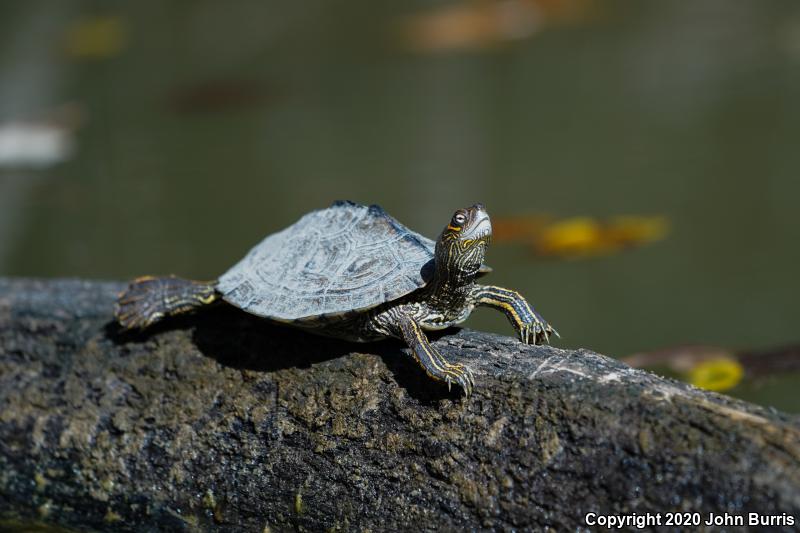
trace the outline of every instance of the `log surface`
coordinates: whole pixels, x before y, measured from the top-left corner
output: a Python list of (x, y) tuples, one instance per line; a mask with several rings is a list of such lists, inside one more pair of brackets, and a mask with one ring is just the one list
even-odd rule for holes
[(800, 516), (800, 422), (798, 418), (658, 377), (587, 350), (523, 345), (513, 338), (457, 329), (435, 337), (434, 345), (452, 360), (470, 364), (476, 375), (476, 391), (468, 400), (428, 380), (400, 343), (351, 344), (319, 338), (261, 320), (224, 305), (166, 323), (145, 334), (122, 334), (111, 319), (113, 301), (122, 284), (73, 281), (0, 280), (0, 526), (35, 521), (78, 530), (126, 531), (441, 530), (573, 530), (584, 527), (586, 513), (615, 514), (679, 511)]

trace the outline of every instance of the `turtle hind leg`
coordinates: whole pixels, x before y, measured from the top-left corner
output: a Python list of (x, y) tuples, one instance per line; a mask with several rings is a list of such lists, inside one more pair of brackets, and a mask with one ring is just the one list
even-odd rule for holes
[(125, 291), (119, 295), (115, 308), (115, 316), (120, 325), (126, 329), (145, 328), (166, 317), (187, 312), (211, 303), (217, 299), (219, 295), (215, 288), (215, 283), (193, 281), (173, 276), (165, 277), (153, 277), (147, 276), (133, 280)]

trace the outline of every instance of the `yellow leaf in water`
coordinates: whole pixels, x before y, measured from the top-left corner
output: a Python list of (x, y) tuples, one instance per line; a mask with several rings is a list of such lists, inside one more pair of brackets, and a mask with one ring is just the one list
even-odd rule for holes
[(635, 216), (620, 216), (607, 221), (601, 221), (586, 217), (577, 217), (560, 221), (545, 227), (533, 244), (535, 251), (541, 256), (564, 256), (569, 257), (592, 256), (614, 253), (623, 249), (641, 245), (663, 238), (667, 233), (669, 225), (666, 218), (658, 216), (653, 217)]
[(665, 237), (669, 228), (669, 221), (663, 216), (620, 216), (612, 219), (608, 225), (608, 231), (609, 239), (615, 241), (623, 246), (642, 244), (659, 240)]
[(697, 387), (713, 391), (724, 391), (735, 387), (741, 380), (743, 376), (743, 368), (739, 362), (728, 358), (719, 358), (700, 363), (690, 371), (689, 376), (690, 382)]
[(104, 59), (118, 55), (125, 45), (127, 40), (125, 25), (121, 16), (97, 16), (80, 19), (69, 28), (65, 35), (65, 51), (70, 58), (91, 60)]
[(566, 256), (591, 255), (602, 253), (607, 247), (603, 237), (602, 226), (596, 221), (587, 217), (577, 217), (556, 222), (543, 229), (534, 246), (535, 250), (542, 255), (562, 255)]
[(554, 221), (550, 215), (540, 214), (529, 214), (497, 217), (493, 220), (493, 241), (498, 242), (518, 242), (530, 245), (537, 255), (548, 257), (588, 257), (613, 253), (664, 238), (668, 232), (669, 220), (662, 216), (619, 216), (604, 220), (583, 216)]

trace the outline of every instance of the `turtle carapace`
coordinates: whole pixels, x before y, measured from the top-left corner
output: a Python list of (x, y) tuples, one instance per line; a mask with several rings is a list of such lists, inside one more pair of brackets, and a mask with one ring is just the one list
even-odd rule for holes
[(489, 216), (481, 203), (456, 211), (436, 242), (411, 231), (377, 206), (365, 206), (349, 202), (336, 202), (329, 208), (311, 212), (291, 226), (262, 240), (239, 262), (214, 282), (198, 282), (175, 277), (144, 277), (134, 280), (118, 299), (114, 315), (125, 329), (145, 328), (165, 317), (194, 310), (220, 299), (251, 314), (311, 331), (317, 334), (361, 342), (393, 337), (404, 340), (429, 377), (449, 384), (457, 382), (469, 396), (475, 383), (471, 370), (464, 365), (447, 361), (429, 342), (424, 331), (443, 329), (465, 321), (476, 306), (489, 306), (505, 313), (524, 344), (546, 343), (554, 331), (517, 291), (476, 283), (475, 278), (491, 270), (482, 263), (492, 234)]

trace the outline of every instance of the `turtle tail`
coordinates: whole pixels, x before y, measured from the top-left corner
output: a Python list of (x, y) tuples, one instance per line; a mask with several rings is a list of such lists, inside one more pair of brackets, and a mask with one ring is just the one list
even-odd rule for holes
[(161, 277), (144, 276), (133, 280), (125, 291), (120, 294), (117, 300), (115, 308), (115, 318), (124, 329), (146, 328), (165, 317), (187, 312), (215, 301), (220, 296), (215, 288), (216, 282), (202, 282), (184, 279), (175, 276)]

